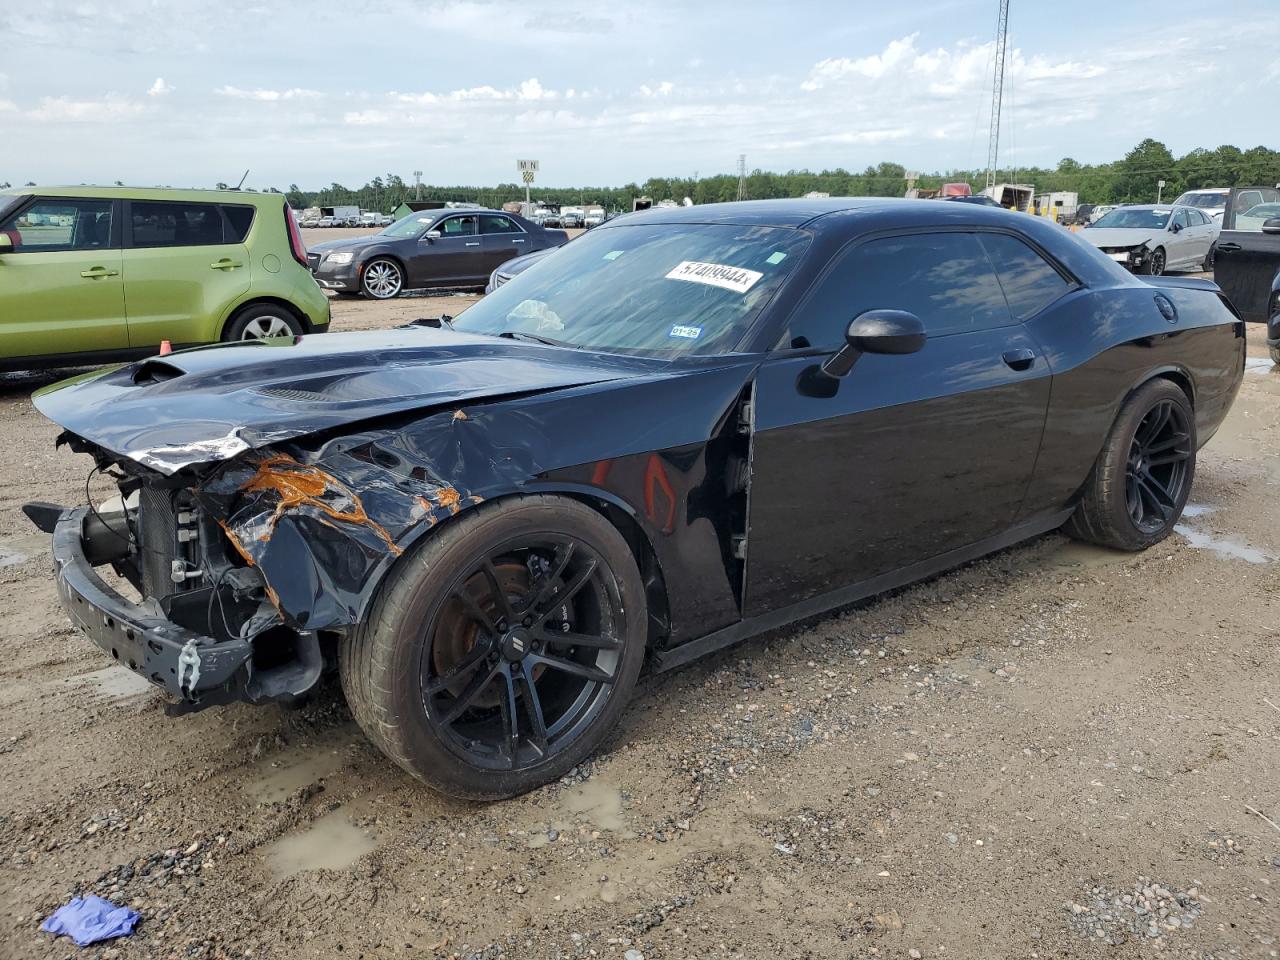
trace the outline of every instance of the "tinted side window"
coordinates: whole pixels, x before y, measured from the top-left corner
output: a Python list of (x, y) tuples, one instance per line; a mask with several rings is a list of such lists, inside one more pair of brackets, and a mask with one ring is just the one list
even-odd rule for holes
[(480, 233), (485, 234), (501, 234), (522, 232), (514, 222), (507, 217), (491, 215), (481, 215), (480, 220)]
[(476, 234), (476, 217), (471, 215), (466, 217), (454, 217), (443, 220), (435, 227), (444, 236), (467, 236)]
[(1180, 209), (1175, 212), (1172, 223), (1180, 228), (1184, 228), (1188, 226), (1187, 214), (1185, 210)]
[(217, 205), (202, 203), (131, 201), (132, 243), (134, 247), (149, 248), (198, 245), (215, 245), (223, 243), (223, 221)]
[(930, 337), (1010, 325), (1013, 321), (988, 257), (975, 235), (961, 232), (897, 237), (871, 241), (844, 252), (802, 306), (792, 324), (790, 346), (835, 347), (842, 345), (849, 322), (864, 311), (879, 308), (906, 310), (920, 316)]
[(1007, 235), (981, 234), (981, 241), (995, 267), (1013, 316), (1020, 321), (1030, 318), (1073, 288), (1073, 284), (1067, 280), (1037, 252), (1021, 240)]
[(226, 205), (221, 208), (227, 222), (227, 242), (236, 243), (243, 242), (248, 234), (254, 218), (255, 208), (251, 206), (231, 205)]
[(111, 220), (112, 202), (104, 200), (48, 199), (37, 201), (22, 212), (10, 217), (0, 225), (0, 231), (9, 236), (15, 252), (49, 252), (106, 248), (111, 245)]

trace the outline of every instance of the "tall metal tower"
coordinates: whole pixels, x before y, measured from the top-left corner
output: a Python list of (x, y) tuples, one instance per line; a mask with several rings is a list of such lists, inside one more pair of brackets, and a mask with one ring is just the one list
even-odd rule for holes
[(740, 154), (738, 162), (738, 170), (739, 178), (737, 200), (746, 200), (746, 185), (745, 181), (746, 175), (746, 154)]
[(988, 158), (986, 174), (986, 186), (989, 190), (994, 187), (996, 181), (998, 152), (1007, 40), (1009, 0), (999, 0), (999, 8), (995, 39), (994, 72)]

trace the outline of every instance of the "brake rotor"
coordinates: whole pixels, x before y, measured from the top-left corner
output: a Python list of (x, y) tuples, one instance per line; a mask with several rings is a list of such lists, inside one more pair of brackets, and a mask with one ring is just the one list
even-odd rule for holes
[[(442, 676), (463, 660), (474, 647), (480, 636), (480, 626), (467, 611), (463, 603), (452, 598), (445, 606), (437, 620), (432, 646), (432, 661), (436, 676)], [(517, 603), (530, 594), (531, 581), (528, 569), (519, 562), (508, 561), (493, 564), (501, 588), (510, 600)], [(467, 592), (479, 608), (495, 623), (500, 617), (497, 600), (484, 573), (478, 571), (465, 581), (461, 589)], [(504, 691), (502, 684), (493, 682), (474, 698), (473, 707), (489, 709), (498, 707)], [(473, 678), (475, 673), (468, 673), (446, 688), (455, 697), (459, 696)], [(540, 666), (534, 676), (541, 672)]]

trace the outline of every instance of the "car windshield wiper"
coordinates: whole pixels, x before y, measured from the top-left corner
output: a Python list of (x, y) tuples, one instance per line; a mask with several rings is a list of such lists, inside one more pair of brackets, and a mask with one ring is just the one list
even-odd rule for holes
[(548, 337), (523, 331), (508, 330), (497, 334), (498, 337), (539, 343), (545, 345), (578, 349), (578, 345)]

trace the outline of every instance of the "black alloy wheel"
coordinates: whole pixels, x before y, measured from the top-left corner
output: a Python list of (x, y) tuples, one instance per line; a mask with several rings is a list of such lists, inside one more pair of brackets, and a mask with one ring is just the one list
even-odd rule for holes
[(1156, 248), (1149, 255), (1145, 264), (1142, 272), (1148, 275), (1155, 276), (1160, 276), (1164, 274), (1166, 263), (1166, 256), (1163, 248)]
[(544, 536), (513, 541), (486, 555), (456, 579), (428, 626), (420, 664), (420, 681), (427, 718), (443, 735), (446, 745), (468, 764), (485, 769), (520, 770), (546, 761), (593, 723), (605, 707), (617, 674), (624, 642), (620, 634), (620, 596), (616, 581), (591, 547), (571, 538)]
[(1135, 526), (1145, 534), (1158, 533), (1176, 517), (1187, 497), (1192, 453), (1191, 436), (1183, 406), (1170, 399), (1159, 401), (1143, 418), (1131, 442), (1126, 468), (1125, 495), (1128, 512)]
[(525, 494), (478, 504), (433, 527), (389, 572), (369, 612), (339, 645), (339, 665), (343, 688), (355, 719), (372, 742), (412, 776), (451, 796), (482, 801), (514, 796), (561, 777), (600, 747), (627, 707), (650, 640), (646, 585), (630, 543), (602, 512), (572, 498), (547, 494)]

